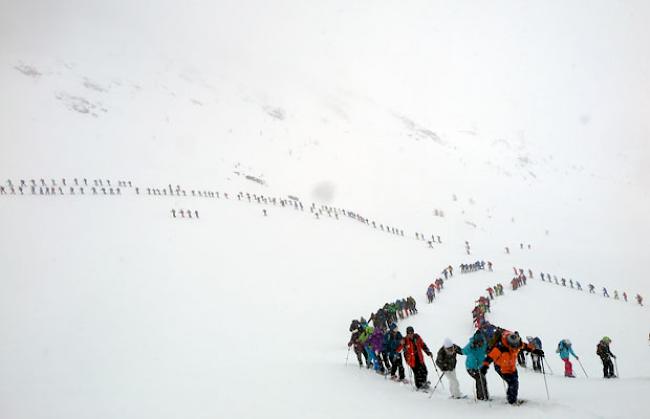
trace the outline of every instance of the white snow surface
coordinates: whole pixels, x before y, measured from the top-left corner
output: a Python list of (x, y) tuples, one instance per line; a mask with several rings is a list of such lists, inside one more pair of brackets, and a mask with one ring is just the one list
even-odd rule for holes
[[(67, 7), (33, 0), (0, 4), (0, 184), (6, 189), (0, 200), (0, 419), (97, 418), (257, 418), (516, 417), (626, 418), (647, 416), (650, 387), (649, 311), (634, 302), (635, 294), (650, 295), (646, 264), (650, 226), (648, 122), (648, 6), (643, 2), (593, 2), (589, 14), (575, 1), (539, 6), (506, 0), (488, 8), (480, 2), (326, 2), (181, 2), (161, 1), (154, 11), (143, 2), (71, 1)], [(520, 397), (529, 402), (516, 408), (506, 404), (504, 388), (493, 369), (487, 375), (493, 402), (476, 404), (462, 355), (456, 370), (465, 400), (451, 400), (441, 387), (430, 397), (356, 366), (353, 353), (346, 364), (350, 319), (368, 316), (386, 302), (411, 295), (418, 301), (419, 314), (399, 322), (401, 332), (411, 324), (434, 352), (447, 337), (462, 347), (473, 332), (471, 313), (475, 300), (498, 281), (507, 288), (487, 316), (494, 324), (542, 338), (552, 373), (544, 376), (520, 368)], [(610, 335), (620, 374), (618, 380), (603, 380), (595, 344)], [(553, 350), (562, 338), (570, 338), (589, 378), (575, 361), (576, 380), (561, 377), (563, 364)], [(74, 181), (132, 182), (117, 194), (68, 192)], [(597, 286), (595, 295), (539, 281), (539, 271)], [(426, 304), (425, 289), (451, 263), (456, 272), (433, 304)], [(514, 293), (508, 285), (514, 267), (532, 270), (536, 277)], [(495, 272), (459, 273), (458, 264), (492, 260)], [(303, 203), (303, 209), (248, 201), (246, 194)], [(41, 179), (49, 186), (67, 181), (62, 194), (40, 195)], [(628, 293), (629, 302), (601, 297), (601, 287)], [(148, 195), (147, 188), (178, 188), (187, 194)], [(404, 230), (404, 237), (373, 228), (371, 222)], [(431, 249), (415, 233), (442, 238)], [(368, 217), (368, 225), (344, 215), (343, 210)], [(192, 196), (191, 190), (219, 192), (219, 197)], [(198, 211), (199, 218), (179, 217), (180, 209)], [(311, 205), (338, 213), (313, 215)], [(429, 362), (429, 379), (435, 382), (435, 371)]]

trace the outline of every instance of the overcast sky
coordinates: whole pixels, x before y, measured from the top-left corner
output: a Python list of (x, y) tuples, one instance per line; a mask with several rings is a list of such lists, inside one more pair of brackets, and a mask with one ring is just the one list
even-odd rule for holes
[(602, 165), (622, 152), (640, 182), (649, 178), (642, 161), (649, 157), (650, 117), (650, 2), (644, 1), (329, 1), (114, 1), (78, 0), (66, 1), (4, 0), (0, 2), (0, 51), (15, 55), (45, 55), (64, 60), (103, 60), (119, 69), (125, 60), (166, 59), (208, 72), (223, 71), (245, 74), (250, 82), (263, 85), (310, 84), (319, 89), (343, 89), (410, 115), (435, 129), (473, 129), (485, 134), (522, 132), (526, 141), (552, 150), (563, 149)]

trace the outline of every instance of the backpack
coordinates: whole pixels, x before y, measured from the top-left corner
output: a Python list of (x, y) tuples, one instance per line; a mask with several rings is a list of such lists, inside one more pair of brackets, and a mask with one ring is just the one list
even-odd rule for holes
[(492, 333), (490, 336), (490, 331), (486, 330), (486, 334), (488, 337), (488, 351), (489, 351), (501, 341), (502, 336), (504, 332), (508, 332), (507, 330), (499, 327), (495, 327), (497, 328), (494, 328)]

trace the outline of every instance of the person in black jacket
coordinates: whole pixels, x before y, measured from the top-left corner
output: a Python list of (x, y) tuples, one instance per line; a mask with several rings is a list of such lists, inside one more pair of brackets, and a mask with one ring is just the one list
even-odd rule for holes
[(459, 388), (459, 383), (455, 373), (456, 361), (456, 355), (463, 355), (462, 349), (448, 338), (446, 338), (442, 346), (437, 353), (436, 364), (447, 378), (449, 382), (451, 397), (455, 399), (463, 398)]
[(600, 357), (603, 364), (603, 368), (604, 378), (616, 378), (616, 375), (614, 373), (614, 367), (611, 358), (617, 359), (616, 357), (611, 351), (609, 345), (611, 343), (611, 339), (605, 335), (598, 344), (596, 353)]

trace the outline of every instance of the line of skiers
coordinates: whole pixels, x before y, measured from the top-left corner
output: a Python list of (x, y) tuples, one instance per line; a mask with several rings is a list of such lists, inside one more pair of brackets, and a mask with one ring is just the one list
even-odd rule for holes
[(449, 277), (453, 277), (453, 267), (450, 265), (444, 269), (443, 270), (441, 273), (442, 273), (445, 279), (448, 279)]
[[(567, 280), (562, 277), (559, 282), (556, 275), (552, 276), (549, 274), (540, 273), (541, 280), (545, 282), (553, 283), (553, 282), (557, 285), (567, 286)], [(576, 288), (580, 291), (583, 291), (580, 282), (576, 281), (574, 282), (571, 278), (568, 282), (571, 288)]]
[[(505, 252), (506, 254), (510, 254), (510, 248), (507, 246), (505, 246)], [(524, 244), (522, 243), (520, 243), (520, 249), (523, 250), (524, 248)], [(527, 244), (527, 249), (530, 250), (531, 250), (531, 244)], [(514, 222), (514, 217), (513, 220)]]
[[(431, 351), (420, 335), (415, 333), (413, 327), (407, 327), (406, 336), (402, 336), (395, 323), (391, 324), (388, 332), (354, 331), (349, 346), (354, 345), (358, 333), (369, 335), (369, 339), (383, 342), (382, 351), (375, 350), (373, 362), (384, 362), (379, 372), (390, 371), (391, 379), (405, 381), (402, 354), (413, 374), (415, 387), (421, 391), (428, 391), (430, 387), (425, 357), (430, 357), (435, 363), (436, 370), (440, 369), (438, 384), (445, 376), (448, 382), (452, 398), (463, 398), (455, 371), (457, 354), (466, 356), (465, 366), (468, 374), (475, 380), (476, 399), (489, 401), (489, 393), (485, 377), (490, 365), (494, 363), (495, 371), (508, 384), (507, 394), (508, 402), (512, 404), (517, 403), (518, 390), (517, 355), (522, 350), (531, 352), (543, 358), (544, 352), (528, 343), (524, 343), (517, 332), (511, 332), (485, 322), (482, 328), (474, 333), (463, 348), (454, 343), (447, 337), (438, 351), (435, 360)], [(383, 339), (378, 338), (383, 334)], [(366, 329), (371, 327), (366, 325)]]
[[(484, 261), (476, 261), (476, 262), (468, 264), (463, 264), (459, 265), (462, 274), (463, 273), (467, 273), (485, 269), (486, 262)], [(488, 260), (487, 265), (489, 271), (493, 271), (492, 265), (493, 264), (489, 261)]]
[[(580, 291), (583, 290), (581, 286), (580, 282), (569, 279), (568, 281), (562, 277), (558, 280), (558, 277), (555, 275), (552, 276), (549, 274), (540, 273), (541, 280), (545, 282), (552, 283), (566, 287), (568, 282), (570, 288), (575, 288)], [(635, 298), (638, 304), (642, 306), (643, 304), (643, 297), (638, 293)], [(588, 289), (590, 294), (595, 294), (595, 286), (592, 284), (588, 284)], [(610, 296), (605, 286), (602, 290), (603, 297), (610, 298)], [(614, 290), (613, 298), (616, 300), (620, 299), (618, 290)], [(628, 302), (628, 295), (626, 292), (622, 292), (623, 301)]]
[(441, 278), (437, 278), (436, 280), (427, 287), (426, 295), (427, 297), (428, 303), (432, 303), (435, 298), (436, 290), (439, 294), (444, 287), (444, 280)]
[(526, 285), (526, 280), (527, 280), (525, 275), (521, 274), (521, 275), (513, 277), (511, 281), (510, 281), (512, 288), (512, 290), (516, 290), (521, 287), (525, 285)]
[(486, 296), (482, 296), (475, 302), (475, 306), (472, 311), (473, 323), (476, 329), (480, 328), (482, 324), (486, 322), (485, 315), (490, 312), (490, 298), (484, 297)]
[(398, 299), (392, 303), (387, 303), (369, 316), (369, 321), (373, 324), (370, 326), (364, 317), (352, 320), (348, 330), (352, 333), (351, 339), (348, 344), (349, 348), (353, 346), (360, 367), (364, 358), (367, 368), (373, 367), (377, 370), (381, 370), (383, 366), (381, 358), (377, 360), (377, 352), (381, 353), (382, 349), (377, 335), (373, 339), (373, 334), (378, 335), (380, 331), (387, 330), (389, 324), (396, 324), (400, 319), (404, 319), (412, 315), (417, 314), (416, 302), (414, 298), (410, 296), (406, 298)]
[(488, 293), (490, 299), (494, 299), (495, 296), (499, 296), (503, 295), (503, 286), (500, 282), (492, 287), (488, 287), (486, 290)]
[[(509, 404), (518, 404), (519, 379), (517, 365), (525, 367), (522, 354), (526, 352), (531, 354), (534, 371), (544, 373), (542, 342), (539, 337), (527, 336), (527, 342), (523, 342), (518, 332), (514, 332), (492, 325), (486, 320), (462, 348), (446, 337), (434, 360), (432, 352), (419, 334), (415, 333), (413, 326), (406, 327), (406, 336), (401, 335), (396, 323), (392, 323), (386, 332), (380, 328), (375, 329), (366, 323), (357, 323), (359, 328), (353, 331), (348, 346), (355, 345), (355, 353), (360, 340), (367, 342), (366, 347), (370, 348), (366, 361), (368, 368), (375, 366), (376, 371), (386, 375), (390, 374), (391, 380), (406, 382), (403, 359), (413, 374), (416, 389), (427, 392), (430, 388), (425, 356), (432, 358), (439, 378), (433, 389), (446, 377), (452, 398), (463, 398), (455, 371), (457, 354), (466, 356), (465, 365), (467, 372), (475, 381), (475, 392), (477, 400), (489, 400), (489, 392), (485, 377), (491, 365), (507, 385), (506, 393)], [(604, 378), (616, 378), (615, 371), (611, 359), (617, 359), (608, 346), (612, 340), (605, 335), (598, 344), (596, 352), (603, 362)], [(575, 377), (570, 359), (571, 354), (579, 362), (579, 357), (574, 353), (570, 339), (564, 339), (559, 342), (556, 350), (565, 365), (564, 375), (571, 378)], [(357, 351), (359, 366), (363, 367), (362, 359)]]

